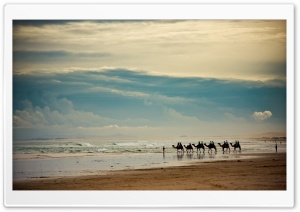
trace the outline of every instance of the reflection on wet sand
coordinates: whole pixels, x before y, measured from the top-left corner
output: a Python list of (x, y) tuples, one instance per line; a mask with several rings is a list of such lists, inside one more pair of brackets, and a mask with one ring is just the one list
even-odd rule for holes
[(193, 159), (193, 153), (187, 153), (187, 159)]
[(209, 154), (209, 158), (212, 159), (216, 158), (215, 157), (215, 154)]
[[(211, 160), (226, 159), (230, 160), (231, 159), (241, 158), (241, 155), (239, 154), (230, 154), (225, 152), (224, 154), (216, 154), (213, 152), (208, 154), (192, 152), (190, 153), (189, 151), (188, 153), (184, 152), (177, 152), (177, 154), (173, 155), (173, 161), (174, 159), (176, 160), (177, 158), (177, 161), (192, 160), (196, 159), (201, 160)], [(163, 158), (165, 159), (166, 158), (165, 154), (163, 154)]]
[[(214, 152), (207, 154), (191, 152), (186, 153), (184, 152), (177, 152), (177, 154), (173, 156), (174, 160), (176, 157), (178, 161), (186, 160), (201, 159), (201, 160), (208, 159), (219, 159), (223, 158), (227, 159), (234, 158), (240, 158), (240, 155), (236, 154), (227, 154), (229, 153), (221, 154), (219, 155), (214, 153)], [(165, 159), (165, 154), (164, 157)]]
[(203, 159), (205, 156), (205, 154), (197, 154), (197, 159)]
[(183, 160), (184, 153), (182, 152), (177, 152), (177, 160), (180, 160), (178, 161)]

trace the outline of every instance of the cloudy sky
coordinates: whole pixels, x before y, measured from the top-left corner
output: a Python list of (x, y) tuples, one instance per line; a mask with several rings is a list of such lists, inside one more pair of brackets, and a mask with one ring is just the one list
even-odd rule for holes
[(213, 21), (205, 20), (165, 21), (156, 20), (120, 21), (57, 21), (14, 21), (13, 36), (13, 115), (14, 139), (22, 139), (46, 137), (94, 137), (120, 134), (132, 136), (193, 135), (236, 135), (271, 132), (286, 132), (286, 21)]

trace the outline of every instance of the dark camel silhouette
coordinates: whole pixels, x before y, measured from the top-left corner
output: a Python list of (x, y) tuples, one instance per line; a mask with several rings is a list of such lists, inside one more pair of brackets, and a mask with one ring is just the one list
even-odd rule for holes
[(236, 141), (234, 145), (231, 143), (230, 144), (233, 148), (234, 146), (234, 153), (238, 147), (240, 152), (241, 150), (241, 146), (239, 142), (240, 141)]
[(209, 148), (208, 152), (211, 151), (212, 153), (212, 149), (215, 149), (215, 154), (217, 151), (216, 147), (214, 143), (211, 143), (208, 145), (207, 146), (205, 142), (204, 145)]
[(184, 144), (184, 147), (186, 148), (187, 154), (189, 151), (189, 153), (193, 152), (193, 148), (191, 144), (190, 144), (186, 146)]
[(205, 147), (203, 143), (204, 142), (200, 143), (200, 140), (197, 145), (197, 147), (195, 144), (191, 144), (196, 148), (197, 148), (197, 153), (199, 149), (200, 154), (201, 153), (201, 149), (203, 149), (203, 153), (205, 153)]
[(181, 143), (178, 143), (177, 146), (172, 145), (173, 148), (177, 149), (177, 152), (182, 151), (183, 153), (184, 149)]
[(228, 143), (223, 143), (225, 144), (218, 143), (220, 147), (221, 146), (224, 154), (225, 148), (227, 152), (228, 149), (230, 154), (230, 147)]

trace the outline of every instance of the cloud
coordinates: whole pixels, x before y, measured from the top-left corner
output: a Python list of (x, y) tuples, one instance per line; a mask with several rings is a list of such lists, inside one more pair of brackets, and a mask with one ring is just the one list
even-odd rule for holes
[[(76, 66), (84, 68), (93, 68), (101, 66), (124, 67), (133, 67), (165, 75), (250, 79), (257, 80), (266, 80), (285, 75), (284, 65), (286, 62), (286, 21), (254, 21), (248, 20), (236, 22), (230, 21), (193, 20), (179, 21), (146, 20), (142, 21), (68, 21), (64, 20), (34, 21), (14, 21), (14, 63), (20, 63), (27, 62), (28, 66), (26, 71), (57, 68), (58, 62), (62, 69), (68, 66)], [(14, 67), (19, 68), (19, 64), (14, 64)], [(278, 66), (279, 61), (282, 65)]]
[(111, 129), (117, 129), (121, 127), (117, 125), (107, 125), (109, 126), (104, 126), (104, 128)]
[[(285, 86), (270, 85), (263, 82), (257, 82), (233, 80), (220, 80), (208, 78), (175, 77), (158, 75), (151, 75), (145, 72), (120, 69), (106, 70), (76, 70), (68, 72), (43, 74), (33, 73), (13, 76), (14, 86), (13, 92), (14, 130), (22, 137), (25, 128), (34, 134), (30, 137), (38, 137), (41, 128), (50, 130), (46, 133), (50, 133), (53, 128), (53, 135), (60, 128), (68, 129), (68, 132), (61, 131), (60, 135), (64, 133), (72, 136), (72, 132), (76, 132), (79, 136), (92, 135), (87, 132), (92, 131), (94, 135), (112, 131), (124, 134), (128, 131), (130, 135), (142, 134), (142, 132), (134, 132), (141, 126), (149, 126), (149, 128), (143, 128), (143, 133), (154, 134), (159, 131), (165, 134), (179, 133), (190, 134), (205, 133), (225, 130), (215, 126), (227, 126), (226, 130), (241, 129), (241, 121), (245, 130), (250, 129), (249, 125), (256, 126), (249, 118), (245, 118), (245, 114), (253, 114), (253, 108), (266, 108), (277, 116), (270, 121), (268, 126), (273, 126), (277, 123), (283, 124), (286, 119), (285, 109), (286, 95), (286, 90)], [(264, 112), (256, 112), (252, 118), (256, 120), (265, 120), (268, 113)]]
[[(34, 105), (43, 108), (46, 106), (63, 114), (69, 109), (74, 108), (79, 111), (88, 111), (98, 115), (117, 118), (120, 115), (122, 119), (131, 118), (144, 118), (152, 120), (161, 116), (163, 107), (172, 108), (182, 114), (192, 117), (202, 118), (200, 120), (209, 120), (216, 119), (228, 112), (237, 117), (241, 117), (241, 114), (253, 113), (251, 108), (259, 108), (266, 107), (279, 116), (285, 119), (285, 114), (279, 111), (285, 111), (286, 89), (284, 86), (262, 82), (257, 82), (233, 80), (221, 80), (206, 78), (196, 78), (161, 76), (157, 75), (153, 76), (143, 72), (118, 69), (111, 70), (91, 71), (73, 71), (65, 73), (34, 74), (14, 75), (14, 110), (22, 110), (26, 107), (19, 102), (27, 98)], [(229, 113), (227, 117), (233, 118)]]
[(243, 117), (240, 117), (228, 112), (225, 112), (224, 115), (225, 118), (231, 121), (241, 122), (245, 122), (247, 120)]
[(36, 26), (53, 25), (60, 25), (68, 23), (77, 22), (79, 21), (73, 20), (14, 20), (13, 22), (14, 26)]
[(129, 127), (134, 128), (138, 126), (143, 126), (150, 122), (146, 119), (137, 117), (129, 118), (112, 118), (104, 116), (97, 114), (92, 111), (86, 111), (76, 110), (74, 107), (73, 102), (65, 98), (59, 99), (51, 97), (43, 101), (48, 105), (41, 107), (43, 106), (35, 106), (28, 100), (22, 101), (23, 109), (15, 110), (13, 117), (13, 128), (34, 128), (57, 127), (57, 126), (74, 128), (81, 129), (97, 128), (110, 129), (116, 129)]
[(272, 116), (272, 112), (270, 111), (266, 111), (262, 112), (255, 112), (252, 114), (252, 118), (257, 121), (261, 121), (260, 122), (265, 120), (271, 117)]
[(149, 96), (149, 94), (136, 91), (127, 91), (115, 89), (102, 87), (95, 87), (91, 88), (91, 91), (94, 92), (106, 92), (119, 95), (123, 96), (134, 97), (142, 97), (144, 98)]
[(103, 126), (107, 124), (114, 123), (114, 120), (104, 117), (97, 115), (92, 112), (79, 111), (74, 109), (72, 102), (65, 98), (61, 99), (55, 99), (51, 102), (51, 106), (46, 106), (42, 107), (38, 106), (33, 107), (31, 102), (27, 100), (24, 103), (25, 108), (21, 110), (17, 110), (14, 112), (13, 121), (14, 128), (24, 128), (57, 126), (67, 126), (78, 127), (85, 126), (83, 127), (99, 126)]
[(165, 107), (164, 110), (164, 114), (167, 119), (171, 121), (170, 125), (177, 125), (187, 127), (187, 126), (192, 125), (194, 126), (198, 124), (201, 124), (201, 121), (195, 117), (191, 117), (191, 116), (184, 115), (177, 111), (172, 108), (169, 108)]
[(67, 59), (72, 61), (80, 59), (99, 59), (110, 56), (110, 54), (105, 52), (75, 52), (63, 50), (41, 51), (36, 51), (24, 50), (22, 51), (14, 51), (13, 54), (14, 62), (36, 62), (34, 63), (49, 62), (53, 61), (57, 62), (61, 62)]

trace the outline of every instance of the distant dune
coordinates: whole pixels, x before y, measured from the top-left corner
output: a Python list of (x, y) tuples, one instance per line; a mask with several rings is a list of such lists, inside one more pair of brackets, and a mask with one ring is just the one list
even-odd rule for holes
[(241, 134), (222, 136), (216, 136), (219, 137), (225, 137), (246, 138), (265, 138), (282, 137), (286, 137), (286, 132), (265, 132), (267, 133), (251, 134)]
[(256, 134), (255, 137), (286, 137), (286, 132), (266, 132), (268, 133)]

